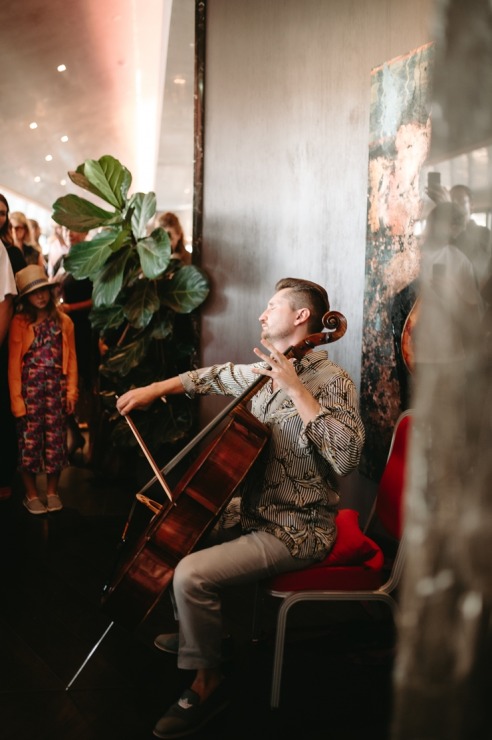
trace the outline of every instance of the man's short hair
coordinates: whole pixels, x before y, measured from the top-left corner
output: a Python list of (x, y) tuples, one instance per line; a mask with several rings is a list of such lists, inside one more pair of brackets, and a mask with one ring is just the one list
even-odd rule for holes
[(468, 197), (471, 203), (472, 199), (472, 194), (471, 190), (468, 186), (461, 184), (457, 184), (453, 186), (452, 186), (450, 190), (451, 199), (453, 196), (457, 191), (461, 191), (465, 193)]
[(275, 288), (275, 292), (286, 289), (289, 290), (289, 295), (292, 308), (295, 310), (306, 307), (310, 310), (310, 317), (308, 326), (309, 332), (320, 332), (323, 328), (323, 323), (322, 321), (324, 314), (330, 310), (329, 298), (326, 290), (321, 286), (313, 282), (307, 280), (295, 278), (283, 278), (276, 283)]

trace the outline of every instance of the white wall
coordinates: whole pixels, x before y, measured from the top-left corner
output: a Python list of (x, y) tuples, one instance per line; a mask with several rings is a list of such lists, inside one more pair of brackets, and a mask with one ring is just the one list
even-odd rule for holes
[(344, 312), (349, 324), (347, 335), (330, 349), (332, 358), (344, 366), (359, 385), (364, 286), (370, 79), (371, 68), (430, 41), (432, 0), (259, 0), (207, 0), (205, 107), (205, 155), (203, 265), (212, 278), (213, 292), (202, 315), (202, 363), (206, 364), (225, 359), (253, 361), (252, 347), (258, 343), (258, 317), (278, 278), (293, 275), (321, 282), (328, 290), (333, 308)]

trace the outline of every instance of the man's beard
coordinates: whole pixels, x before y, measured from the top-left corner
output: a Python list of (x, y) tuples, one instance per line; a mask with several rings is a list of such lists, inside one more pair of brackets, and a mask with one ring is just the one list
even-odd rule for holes
[(290, 336), (290, 332), (286, 330), (274, 333), (270, 331), (266, 328), (263, 328), (261, 334), (261, 340), (265, 339), (271, 343), (274, 344), (284, 340)]

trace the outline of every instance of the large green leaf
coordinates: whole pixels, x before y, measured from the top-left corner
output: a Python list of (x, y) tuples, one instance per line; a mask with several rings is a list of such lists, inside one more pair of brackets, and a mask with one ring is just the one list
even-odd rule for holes
[(103, 232), (90, 241), (83, 241), (73, 245), (64, 260), (64, 268), (77, 279), (82, 279), (87, 277), (91, 278), (99, 273), (107, 260), (112, 253), (111, 246), (115, 238), (115, 233)]
[(131, 183), (131, 173), (118, 160), (111, 156), (106, 155), (97, 160), (88, 159), (84, 162), (83, 169), (83, 174), (87, 179), (91, 186), (91, 192), (98, 194), (104, 200), (112, 205), (116, 208), (121, 210), (125, 207), (127, 193)]
[(153, 339), (157, 340), (161, 340), (165, 339), (171, 335), (174, 327), (173, 316), (170, 311), (163, 311), (162, 309), (154, 315), (151, 326), (151, 334)]
[(131, 254), (131, 249), (127, 247), (122, 249), (110, 260), (106, 264), (99, 274), (94, 277), (92, 298), (95, 307), (106, 306), (112, 305), (116, 300), (122, 288), (126, 264)]
[(169, 238), (167, 234), (162, 228), (158, 228), (148, 237), (141, 239), (137, 242), (137, 248), (143, 273), (148, 279), (154, 279), (160, 276), (167, 268), (171, 260), (171, 247)]
[[(76, 278), (89, 277), (93, 283), (93, 306), (90, 313), (91, 324), (105, 339), (108, 349), (101, 357), (100, 372), (104, 377), (102, 398), (111, 427), (112, 444), (128, 447), (135, 444), (133, 435), (115, 408), (115, 397), (130, 387), (141, 387), (163, 377), (169, 377), (192, 365), (196, 349), (193, 317), (175, 315), (190, 313), (204, 301), (210, 289), (205, 273), (195, 267), (186, 267), (171, 258), (171, 246), (167, 233), (160, 227), (147, 236), (148, 224), (156, 213), (155, 193), (137, 193), (127, 198), (132, 176), (121, 163), (113, 157), (106, 156), (96, 160), (87, 160), (68, 176), (75, 185), (108, 203), (114, 211), (103, 210), (89, 201), (74, 195), (59, 199), (54, 205), (54, 221), (79, 232), (103, 228), (93, 240), (73, 246), (65, 265)], [(163, 445), (173, 444), (187, 434), (194, 420), (193, 408), (189, 399), (178, 396), (167, 405), (155, 403), (142, 417), (148, 443), (161, 450)]]
[(101, 197), (99, 192), (97, 188), (92, 185), (84, 174), (84, 163), (78, 167), (76, 171), (69, 171), (68, 175), (71, 181), (76, 185), (98, 196)]
[(144, 332), (128, 343), (117, 346), (108, 351), (103, 360), (101, 371), (104, 375), (109, 376), (113, 374), (120, 376), (126, 376), (131, 370), (139, 365), (144, 360), (147, 353), (150, 341), (150, 335)]
[(125, 318), (122, 305), (114, 304), (111, 306), (106, 306), (92, 309), (89, 316), (93, 328), (97, 329), (102, 333), (103, 333), (111, 329), (117, 329), (122, 324)]
[(190, 264), (189, 266), (183, 266), (177, 269), (170, 280), (162, 280), (158, 282), (159, 290), (159, 295), (162, 302), (173, 310), (178, 313), (189, 313), (202, 304), (209, 292), (209, 282), (205, 273), (199, 268)]
[(129, 299), (125, 305), (124, 310), (125, 316), (130, 324), (135, 328), (140, 329), (145, 328), (150, 322), (155, 312), (159, 311), (160, 303), (155, 283), (144, 279), (136, 282), (131, 292)]
[(155, 214), (156, 210), (156, 198), (155, 193), (151, 192), (145, 194), (140, 192), (132, 195), (129, 201), (129, 208), (132, 208), (131, 224), (134, 235), (137, 239), (141, 239), (147, 235), (147, 227), (149, 222)]
[(114, 223), (121, 222), (121, 216), (113, 212), (109, 212), (102, 209), (83, 198), (73, 194), (69, 194), (56, 200), (53, 206), (53, 212), (52, 217), (55, 222), (66, 227), (71, 230), (79, 232), (87, 232), (94, 228)]
[[(112, 229), (111, 231), (113, 235), (113, 240), (110, 246), (112, 252), (115, 252), (119, 250), (124, 246), (131, 246), (134, 242), (133, 237), (131, 229), (129, 225), (124, 225), (116, 229)], [(107, 230), (108, 232), (111, 230)]]

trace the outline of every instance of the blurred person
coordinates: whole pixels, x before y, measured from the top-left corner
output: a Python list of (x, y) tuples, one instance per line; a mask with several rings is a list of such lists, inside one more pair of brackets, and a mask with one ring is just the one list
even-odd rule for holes
[[(14, 417), (11, 410), (8, 380), (8, 343), (5, 337), (0, 349), (0, 415), (2, 431), (2, 452), (0, 466), (0, 498), (6, 499), (10, 498), (16, 468), (17, 454), (17, 437)], [(27, 266), (22, 251), (14, 245), (9, 215), (10, 211), (8, 201), (4, 195), (0, 193), (0, 231), (2, 267), (2, 273), (0, 280), (3, 285), (0, 292), (2, 320), (2, 334), (8, 328), (13, 307), (12, 296), (17, 294), (14, 277), (17, 272)]]
[(42, 254), (45, 266), (46, 268), (46, 257), (43, 252), (43, 248), (41, 243), (42, 231), (38, 221), (32, 218), (28, 218), (29, 229), (30, 231), (31, 239), (30, 243)]
[(22, 251), (14, 245), (11, 222), (9, 216), (9, 205), (7, 200), (4, 195), (0, 193), (0, 239), (3, 243), (7, 251), (11, 266), (14, 273), (26, 266), (27, 264)]
[(171, 257), (175, 259), (179, 259), (183, 264), (187, 265), (191, 264), (191, 254), (186, 250), (184, 240), (184, 233), (180, 222), (178, 218), (174, 213), (167, 212), (157, 216), (155, 220), (155, 228), (160, 227), (164, 229), (168, 235), (171, 243)]
[[(76, 353), (78, 366), (79, 384), (79, 399), (75, 414), (70, 415), (68, 419), (70, 461), (75, 462), (75, 452), (84, 448), (85, 440), (80, 430), (80, 425), (87, 425), (90, 434), (90, 422), (93, 415), (93, 395), (97, 362), (97, 347), (95, 337), (89, 317), (92, 306), (92, 282), (87, 278), (77, 281), (64, 267), (62, 258), (62, 263), (57, 272), (59, 296), (59, 310), (69, 315), (74, 324)], [(85, 240), (88, 232), (79, 232), (66, 230), (66, 241), (69, 253), (72, 246)]]
[(69, 252), (69, 246), (65, 232), (66, 230), (60, 224), (55, 224), (54, 227), (53, 232), (48, 239), (48, 246), (47, 269), (49, 277), (55, 280), (60, 277), (63, 272), (58, 277), (58, 273), (61, 267), (62, 269), (63, 257)]
[(44, 268), (44, 259), (41, 250), (31, 243), (31, 235), (28, 221), (25, 215), (18, 211), (10, 213), (10, 220), (12, 227), (12, 236), (14, 245), (21, 251), (27, 264), (37, 264)]
[[(92, 283), (89, 279), (77, 280), (63, 268), (63, 274), (59, 282), (60, 300), (59, 309), (70, 316), (75, 326), (75, 337), (79, 367), (79, 375), (87, 388), (91, 387), (91, 366), (89, 349), (91, 345), (92, 329), (89, 318), (89, 314), (92, 306)], [(84, 232), (67, 231), (68, 254), (72, 246), (85, 240), (88, 233)]]
[(433, 473), (444, 487), (456, 486), (456, 472), (463, 469), (466, 464), (461, 456), (466, 447), (466, 442), (473, 416), (469, 396), (461, 390), (476, 382), (477, 362), (477, 348), (482, 341), (483, 300), (477, 284), (474, 267), (469, 259), (455, 244), (456, 237), (463, 231), (463, 223), (466, 218), (462, 209), (454, 202), (438, 203), (428, 217), (422, 246), (420, 306), (415, 326), (414, 373), (423, 405), (433, 405), (446, 414), (447, 421), (441, 430), (439, 444), (449, 445), (455, 451), (452, 465), (437, 469)]
[(5, 248), (1, 248), (0, 251), (0, 347), (3, 347), (8, 334), (8, 330), (13, 311), (13, 305), (12, 298), (17, 293), (13, 271)]
[(457, 184), (448, 189), (440, 185), (429, 186), (426, 190), (429, 197), (437, 204), (448, 202), (454, 203), (462, 210), (464, 217), (462, 230), (452, 238), (452, 243), (466, 255), (473, 265), (478, 286), (481, 291), (492, 275), (491, 266), (492, 249), (491, 232), (487, 227), (479, 225), (472, 219), (473, 207), (472, 190), (464, 184)]
[[(0, 243), (0, 415), (2, 430), (2, 452), (0, 456), (0, 501), (10, 498), (12, 490), (12, 483), (16, 468), (17, 450), (17, 442), (14, 419), (10, 407), (10, 398), (8, 380), (8, 347), (7, 336), (13, 313), (13, 299), (17, 292), (14, 275), (6, 249)], [(7, 207), (4, 202), (3, 196), (0, 196), (0, 219), (6, 219)]]
[[(465, 217), (463, 211), (456, 203), (439, 203), (429, 215), (425, 229), (420, 273), (422, 290), (421, 295), (422, 306), (416, 322), (415, 335), (415, 371), (417, 378), (424, 365), (433, 367), (432, 377), (437, 370), (440, 380), (439, 388), (434, 389), (434, 397), (441, 399), (442, 407), (446, 409), (450, 390), (463, 382), (466, 376), (473, 382), (473, 375), (469, 369), (469, 349), (475, 345), (483, 314), (483, 302), (478, 288), (472, 263), (453, 242), (462, 230)], [(455, 409), (457, 416), (465, 420), (465, 401), (461, 410)], [(420, 321), (420, 316), (425, 316), (425, 321)], [(426, 372), (429, 378), (429, 368)]]
[[(40, 265), (29, 265), (16, 274), (16, 283), (19, 295), (18, 309), (11, 323), (9, 335), (9, 358), (8, 371), (11, 405), (12, 411), (16, 419), (19, 453), (19, 466), (25, 489), (24, 507), (32, 514), (37, 515), (62, 509), (57, 487), (61, 471), (68, 465), (65, 422), (67, 414), (73, 414), (78, 394), (76, 353), (73, 323), (69, 317), (57, 310), (53, 295), (53, 285)], [(40, 500), (35, 477), (42, 472), (47, 476), (47, 490), (46, 505)]]
[(450, 193), (452, 202), (457, 204), (463, 211), (465, 215), (465, 225), (453, 242), (470, 260), (474, 267), (479, 288), (481, 291), (490, 276), (491, 248), (491, 232), (487, 227), (479, 225), (472, 219), (472, 192), (466, 185), (456, 185), (451, 188)]

